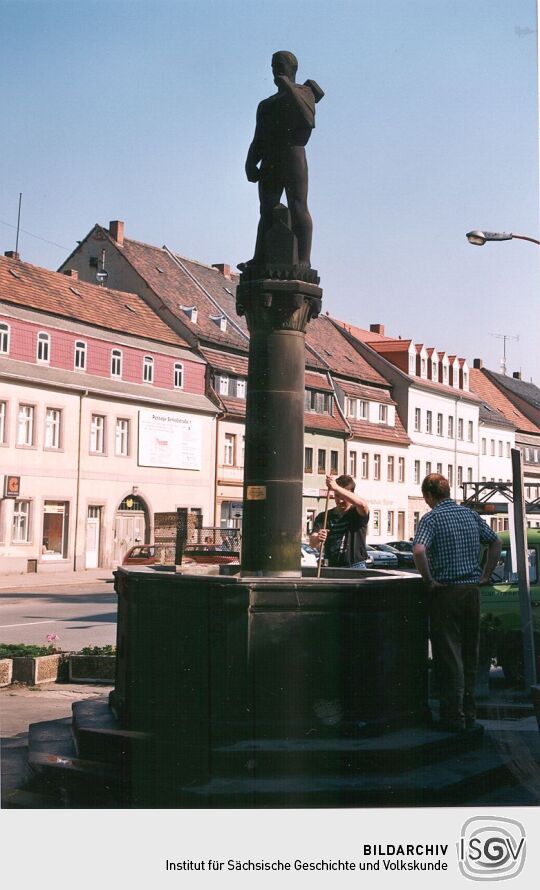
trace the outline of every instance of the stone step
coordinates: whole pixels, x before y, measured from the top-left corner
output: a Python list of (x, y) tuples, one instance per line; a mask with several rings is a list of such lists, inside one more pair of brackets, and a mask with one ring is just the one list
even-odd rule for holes
[(445, 732), (427, 727), (409, 727), (374, 737), (358, 738), (340, 738), (268, 739), (255, 742), (247, 740), (212, 750), (212, 772), (221, 775), (272, 775), (278, 773), (337, 773), (345, 775), (357, 772), (373, 772), (377, 771), (396, 772), (409, 768), (433, 763), (481, 746), (483, 737), (483, 727), (457, 734)]
[(96, 700), (86, 700), (74, 703), (72, 707), (73, 715), (73, 732), (77, 756), (85, 759), (114, 764), (127, 764), (136, 749), (139, 757), (146, 753), (150, 756), (154, 738), (154, 734), (121, 729), (119, 722), (110, 709), (107, 696)]

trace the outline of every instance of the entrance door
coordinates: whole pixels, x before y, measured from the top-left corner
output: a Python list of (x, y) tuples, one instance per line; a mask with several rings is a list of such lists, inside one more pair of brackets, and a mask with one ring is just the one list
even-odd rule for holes
[(405, 512), (399, 511), (398, 514), (398, 537), (399, 541), (404, 540), (405, 534)]
[(86, 532), (86, 541), (85, 568), (97, 568), (99, 559), (100, 520), (101, 511), (101, 507), (94, 507), (90, 506), (88, 510)]
[(146, 525), (144, 512), (135, 511), (123, 512), (118, 511), (115, 518), (114, 543), (114, 560), (115, 564), (121, 564), (123, 558), (129, 549), (136, 544), (145, 544), (145, 531)]

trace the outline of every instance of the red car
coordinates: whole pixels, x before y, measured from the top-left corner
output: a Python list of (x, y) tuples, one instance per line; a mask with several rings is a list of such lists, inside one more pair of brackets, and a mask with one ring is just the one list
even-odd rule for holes
[(158, 562), (157, 549), (154, 545), (136, 545), (128, 550), (122, 562), (122, 565), (150, 565)]

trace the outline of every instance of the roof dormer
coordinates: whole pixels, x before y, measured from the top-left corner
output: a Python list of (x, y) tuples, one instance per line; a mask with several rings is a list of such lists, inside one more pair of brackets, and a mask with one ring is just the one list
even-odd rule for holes
[(457, 389), (459, 388), (459, 361), (457, 356), (448, 356), (449, 370), (449, 384), (452, 388)]
[(437, 351), (433, 348), (427, 348), (428, 362), (428, 379), (434, 382), (439, 382), (439, 362), (438, 355)]
[(416, 375), (423, 379), (428, 379), (428, 355), (427, 350), (423, 344), (415, 344), (416, 354)]
[(469, 390), (469, 368), (466, 359), (462, 358), (458, 359), (459, 363), (459, 386), (462, 390), (467, 391)]
[(449, 364), (448, 357), (444, 351), (437, 353), (439, 361), (439, 382), (447, 386), (449, 385)]
[(186, 314), (188, 318), (193, 324), (197, 324), (198, 312), (197, 308), (194, 306), (188, 306), (180, 305), (180, 309)]

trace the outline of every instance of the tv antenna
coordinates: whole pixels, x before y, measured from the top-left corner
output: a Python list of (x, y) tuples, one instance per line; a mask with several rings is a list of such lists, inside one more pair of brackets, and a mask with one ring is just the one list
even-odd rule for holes
[(500, 364), (500, 370), (503, 375), (506, 375), (507, 370), (506, 357), (506, 341), (519, 341), (519, 335), (512, 336), (507, 334), (490, 333), (490, 336), (503, 340), (503, 357)]
[(18, 218), (17, 222), (16, 237), (15, 254), (19, 254), (18, 253), (19, 233), (20, 229), (21, 205), (22, 199), (22, 193), (19, 194)]

